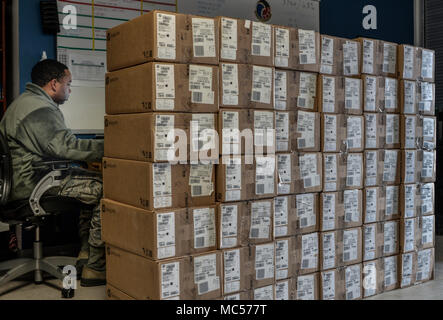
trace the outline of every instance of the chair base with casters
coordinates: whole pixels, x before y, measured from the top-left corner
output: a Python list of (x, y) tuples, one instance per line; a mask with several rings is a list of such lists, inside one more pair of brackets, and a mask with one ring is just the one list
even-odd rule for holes
[[(10, 186), (10, 178), (9, 185), (4, 183), (7, 182), (8, 170), (4, 168), (11, 165), (6, 163), (8, 158), (4, 156), (4, 140), (2, 144), (2, 136), (0, 133), (0, 150), (3, 155), (0, 159), (0, 175), (0, 220), (10, 225), (26, 223), (30, 224), (27, 230), (35, 229), (35, 238), (33, 246), (33, 258), (21, 258), (0, 263), (0, 274), (7, 272), (0, 277), (0, 287), (9, 282), (32, 272), (34, 273), (34, 283), (39, 284), (44, 283), (43, 274), (46, 273), (62, 281), (63, 285), (62, 292), (62, 298), (71, 298), (75, 295), (71, 285), (65, 286), (67, 276), (71, 276), (70, 280), (75, 279), (71, 273), (75, 270), (76, 258), (63, 256), (47, 257), (43, 257), (43, 245), (40, 239), (40, 226), (44, 224), (47, 216), (57, 214), (78, 214), (79, 210), (83, 208), (91, 209), (92, 205), (86, 205), (75, 199), (71, 198), (56, 196), (44, 196), (45, 192), (54, 187), (59, 186), (64, 175), (71, 167), (72, 161), (50, 161), (39, 163), (34, 167), (53, 168), (39, 182), (28, 199), (9, 202), (5, 201), (8, 197)], [(68, 273), (64, 273), (60, 266), (73, 266), (67, 269)]]

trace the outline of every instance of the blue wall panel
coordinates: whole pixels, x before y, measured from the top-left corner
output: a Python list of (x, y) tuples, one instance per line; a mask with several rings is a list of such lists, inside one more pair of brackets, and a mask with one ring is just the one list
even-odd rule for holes
[[(367, 37), (389, 41), (401, 44), (414, 44), (414, 0), (321, 0), (320, 7), (320, 33), (329, 35), (348, 38), (355, 38), (360, 36)], [(363, 9), (366, 5), (374, 5), (377, 9), (377, 30), (365, 30), (362, 24), (364, 16)]]

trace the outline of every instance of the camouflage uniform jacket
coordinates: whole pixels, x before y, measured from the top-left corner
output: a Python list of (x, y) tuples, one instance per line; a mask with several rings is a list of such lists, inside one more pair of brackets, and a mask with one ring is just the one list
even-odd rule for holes
[(66, 126), (63, 115), (58, 106), (42, 88), (32, 83), (27, 83), (25, 92), (18, 97), (8, 108), (0, 124), (0, 131), (7, 139), (10, 150), (13, 169), (13, 179), (10, 200), (24, 199), (29, 197), (37, 183), (42, 177), (41, 173), (36, 171), (32, 167), (32, 163), (41, 161), (45, 159), (64, 159), (79, 161), (99, 161), (103, 156), (103, 140), (97, 140), (77, 139), (73, 133)]

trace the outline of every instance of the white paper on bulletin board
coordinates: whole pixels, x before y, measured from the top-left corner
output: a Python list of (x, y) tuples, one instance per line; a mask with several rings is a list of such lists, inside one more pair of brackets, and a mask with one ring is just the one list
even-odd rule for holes
[[(319, 31), (320, 27), (319, 16), (319, 0), (266, 0), (270, 6), (272, 15), (270, 19), (266, 23), (281, 25)], [(182, 13), (209, 16), (225, 16), (259, 21), (256, 15), (257, 0), (178, 0), (177, 5), (178, 12)]]

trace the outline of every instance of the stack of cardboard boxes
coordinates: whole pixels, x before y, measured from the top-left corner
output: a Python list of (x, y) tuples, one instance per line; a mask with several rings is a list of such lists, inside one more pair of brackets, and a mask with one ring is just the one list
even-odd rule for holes
[(106, 79), (105, 156), (103, 163), (104, 195), (102, 206), (102, 234), (107, 246), (107, 268), (108, 296), (113, 299), (359, 299), (399, 287), (421, 282), (432, 278), (434, 233), (433, 184), (435, 177), (434, 59), (428, 50), (413, 48), (413, 62), (409, 60), (410, 47), (369, 39), (351, 40), (321, 35), (316, 32), (224, 17), (208, 18), (158, 11), (152, 12), (108, 31), (108, 72)]

